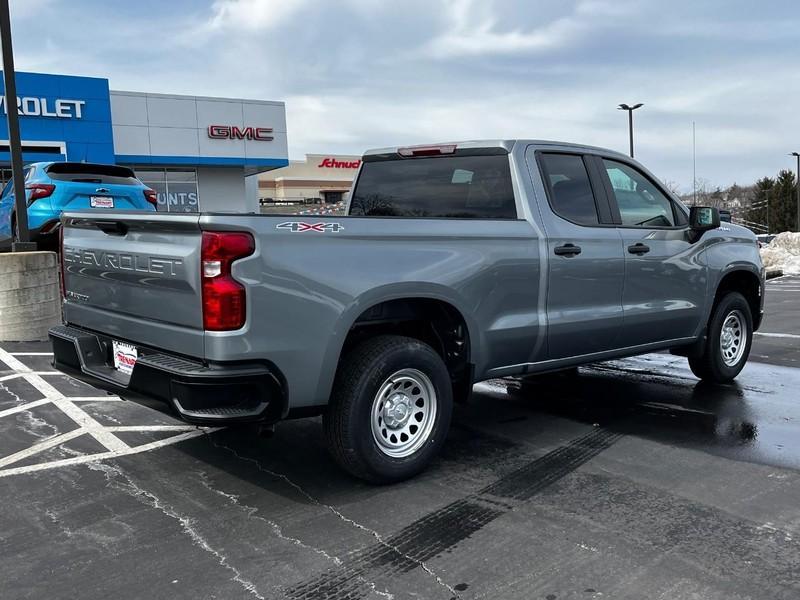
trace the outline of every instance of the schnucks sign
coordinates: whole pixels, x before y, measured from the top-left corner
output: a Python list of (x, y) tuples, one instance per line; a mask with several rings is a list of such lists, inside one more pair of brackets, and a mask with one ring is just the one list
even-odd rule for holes
[(361, 162), (360, 160), (348, 161), (340, 161), (333, 158), (328, 157), (323, 159), (321, 163), (316, 166), (319, 168), (350, 169), (355, 169), (359, 168)]
[[(21, 138), (23, 143), (23, 158), (25, 162), (64, 160), (106, 163), (114, 163), (115, 159), (108, 80), (99, 78), (16, 72), (17, 98)], [(9, 107), (2, 98), (0, 105), (0, 139), (8, 139), (7, 121), (4, 117)], [(0, 152), (0, 162), (10, 162), (9, 152)], [(4, 91), (3, 81), (0, 77), (0, 92)]]

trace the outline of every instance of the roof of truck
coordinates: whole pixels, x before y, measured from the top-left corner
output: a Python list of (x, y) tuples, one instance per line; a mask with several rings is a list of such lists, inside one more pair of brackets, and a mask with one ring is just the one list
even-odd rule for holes
[[(626, 157), (628, 156), (611, 149), (569, 142), (533, 139), (488, 139), (486, 140), (476, 140), (454, 141), (425, 144), (416, 144), (412, 146), (445, 146), (454, 145), (459, 149), (502, 148), (510, 152), (516, 143), (546, 147), (556, 147), (581, 151), (600, 152)], [(395, 146), (391, 147), (369, 149), (364, 152), (362, 156), (396, 154), (400, 148), (405, 148), (410, 146)]]

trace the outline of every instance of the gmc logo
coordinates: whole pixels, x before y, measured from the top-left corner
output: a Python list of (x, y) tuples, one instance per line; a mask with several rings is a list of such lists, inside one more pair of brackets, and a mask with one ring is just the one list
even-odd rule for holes
[(241, 128), (237, 126), (225, 125), (208, 125), (208, 137), (214, 139), (221, 139), (267, 141), (271, 141), (275, 138), (271, 134), (274, 129), (263, 127), (254, 127), (250, 126)]

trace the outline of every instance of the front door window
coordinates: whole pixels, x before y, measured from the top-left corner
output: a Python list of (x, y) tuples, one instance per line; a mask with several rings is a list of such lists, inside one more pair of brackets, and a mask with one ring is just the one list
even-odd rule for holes
[(623, 226), (638, 227), (670, 227), (675, 225), (675, 218), (671, 201), (645, 176), (630, 166), (620, 162), (604, 159), (603, 162), (613, 190), (619, 210)]

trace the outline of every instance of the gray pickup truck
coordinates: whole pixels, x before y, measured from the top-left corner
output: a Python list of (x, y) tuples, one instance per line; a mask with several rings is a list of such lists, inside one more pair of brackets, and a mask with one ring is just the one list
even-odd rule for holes
[(161, 399), (190, 423), (215, 424), (254, 421), (270, 425), (282, 419), (322, 415), (328, 445), (337, 462), (352, 474), (376, 482), (396, 481), (417, 474), (441, 448), (448, 430), (454, 401), (466, 400), (474, 383), (492, 378), (538, 374), (593, 362), (667, 349), (686, 357), (696, 376), (714, 382), (730, 382), (743, 368), (763, 312), (764, 274), (753, 232), (721, 221), (715, 208), (685, 207), (638, 163), (614, 151), (569, 144), (514, 139), (372, 150), (365, 154), (344, 216), (125, 213), (110, 211), (74, 212), (63, 216), (64, 322), (50, 331), (56, 367), (99, 383)]

